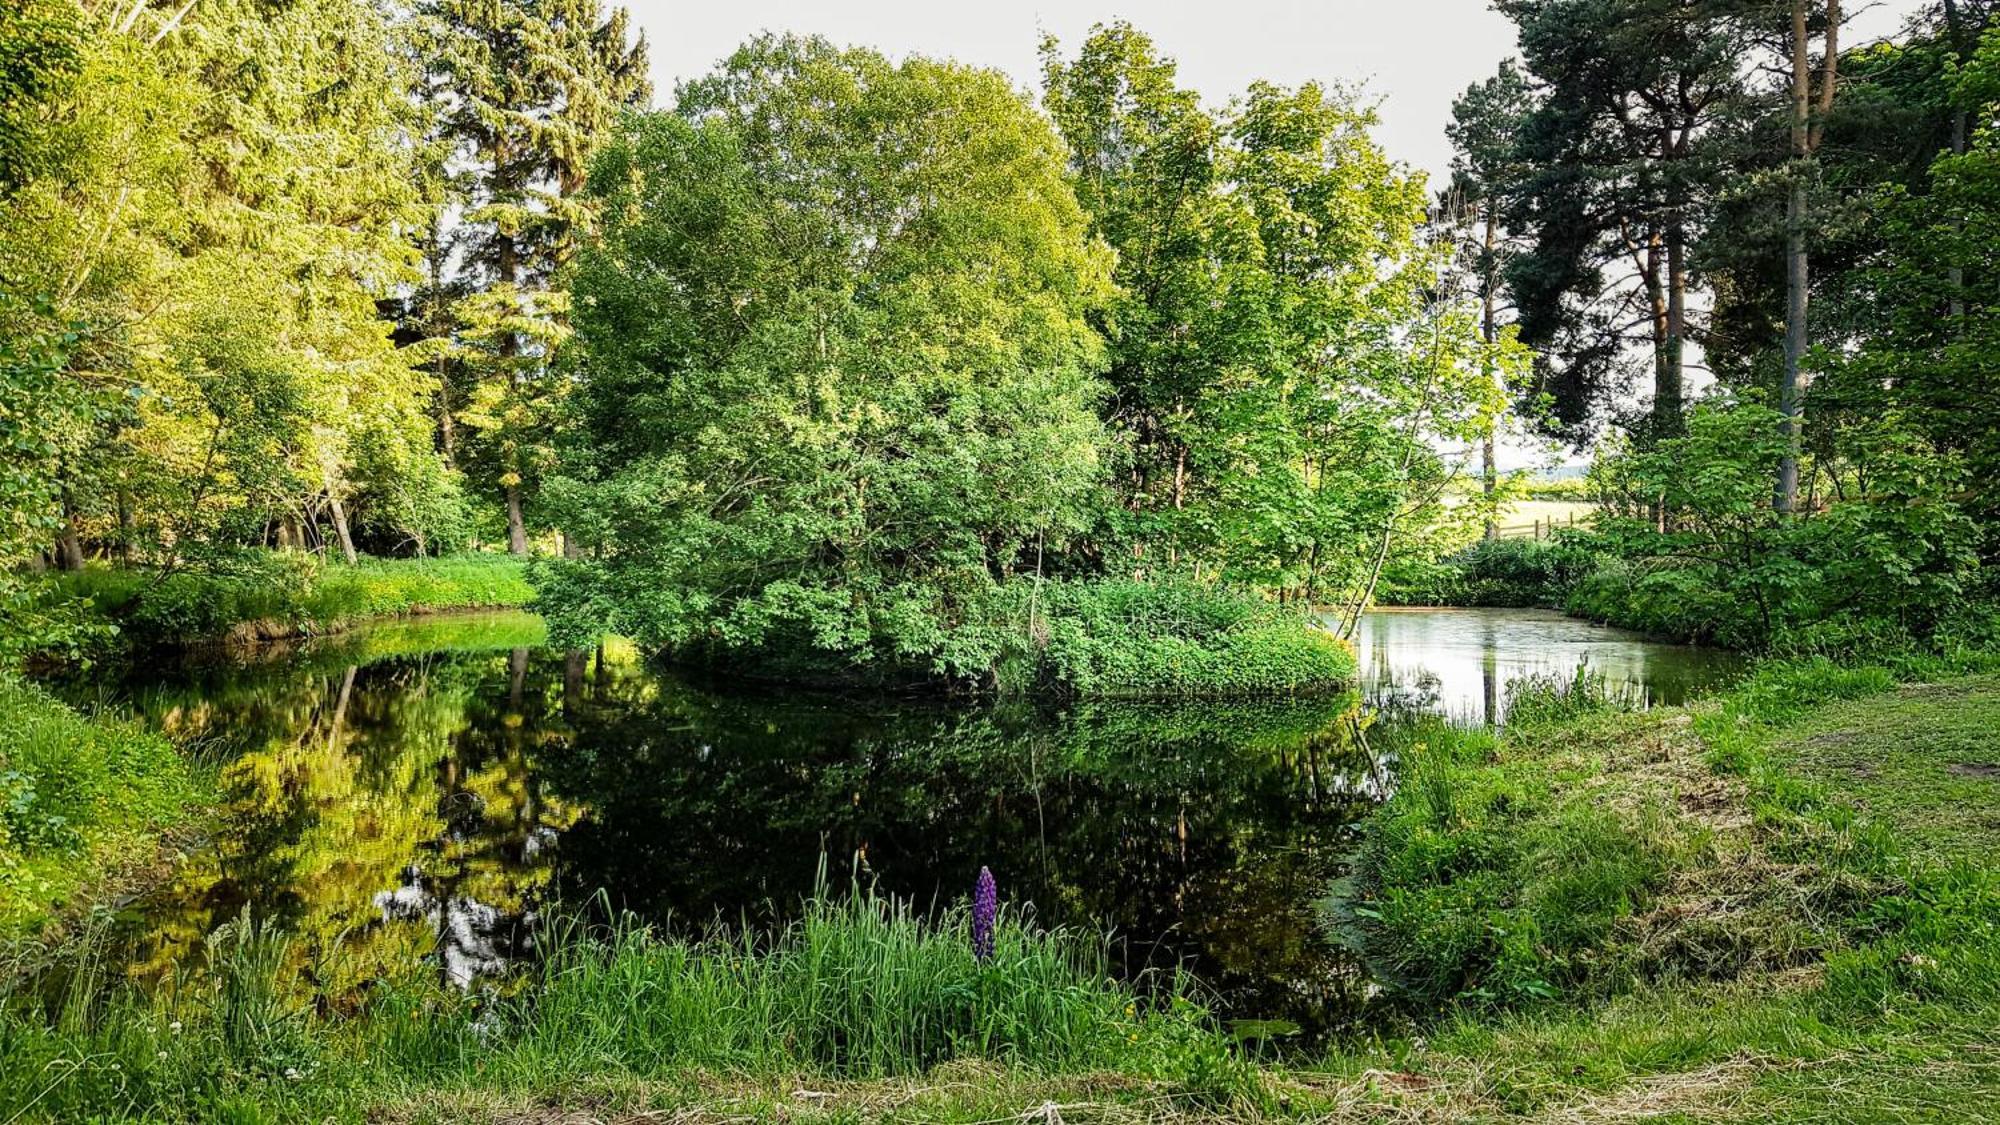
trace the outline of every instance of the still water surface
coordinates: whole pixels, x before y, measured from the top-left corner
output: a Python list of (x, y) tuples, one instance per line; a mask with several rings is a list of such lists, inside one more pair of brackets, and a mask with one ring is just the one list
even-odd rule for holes
[(1042, 922), (1110, 931), (1121, 970), (1186, 965), (1204, 980), (1229, 1015), (1319, 1027), (1349, 1010), (1359, 981), (1320, 928), (1315, 907), (1352, 844), (1356, 822), (1392, 787), (1397, 750), (1437, 713), (1461, 722), (1499, 719), (1511, 679), (1587, 666), (1636, 699), (1671, 703), (1730, 671), (1725, 659), (1525, 610), (1372, 613), (1359, 638), (1365, 681), (1357, 693), (1307, 701), (1182, 705), (967, 706), (695, 686), (622, 650), (570, 654), (546, 647), (538, 620), (518, 613), (391, 624), (256, 661), (154, 667), (104, 691), (222, 765), (223, 814), (215, 837), (124, 919), (134, 975), (159, 978), (195, 961), (206, 933), (248, 910), (303, 937), (317, 959), (315, 984), (337, 998), (392, 964), (427, 963), (446, 980), (479, 988), (531, 954), (538, 918), (595, 902), (679, 926), (762, 924), (783, 915), (812, 890), (821, 860), (923, 903), (965, 896), (982, 864), (993, 868), (1005, 899), (1031, 905)]

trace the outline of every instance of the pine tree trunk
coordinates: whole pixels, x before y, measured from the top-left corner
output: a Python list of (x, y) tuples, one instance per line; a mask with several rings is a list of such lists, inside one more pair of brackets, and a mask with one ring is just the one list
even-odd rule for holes
[[(1951, 46), (1962, 66), (1972, 50), (1956, 0), (1944, 0), (1943, 7)], [(1962, 265), (1955, 263), (1948, 268), (1949, 297), (1949, 312), (1954, 321), (1963, 319), (1965, 309), (1963, 296), (1964, 272)], [(1969, 114), (1960, 104), (1953, 112), (1951, 150), (1954, 155), (1963, 155), (1967, 150), (1969, 126)]]
[(1778, 398), (1778, 409), (1781, 416), (1785, 450), (1780, 462), (1774, 504), (1778, 511), (1788, 513), (1796, 508), (1799, 465), (1801, 366), (1807, 343), (1807, 313), (1809, 266), (1805, 241), (1805, 187), (1802, 168), (1795, 169), (1787, 206), (1787, 315), (1783, 369)]
[(1819, 104), (1820, 124), (1812, 122), (1812, 80), (1809, 46), (1808, 0), (1791, 0), (1792, 46), (1791, 179), (1787, 202), (1786, 252), (1787, 304), (1784, 365), (1777, 397), (1785, 448), (1780, 461), (1774, 493), (1774, 509), (1791, 514), (1797, 507), (1801, 433), (1803, 358), (1809, 345), (1809, 275), (1807, 179), (1826, 115), (1832, 104), (1837, 80), (1839, 0), (1826, 0), (1825, 56)]
[[(1492, 364), (1491, 350), (1497, 339), (1496, 289), (1497, 285), (1495, 253), (1497, 234), (1490, 204), (1485, 210), (1484, 236), (1485, 268), (1482, 283), (1482, 338), (1488, 349), (1486, 363)], [(1498, 538), (1498, 517), (1494, 505), (1497, 486), (1495, 419), (1489, 419), (1482, 440), (1482, 488), (1487, 507), (1483, 538), (1490, 541)]]
[(1664, 360), (1657, 370), (1654, 407), (1657, 437), (1676, 436), (1682, 428), (1683, 378), (1685, 352), (1687, 267), (1684, 229), (1678, 219), (1666, 231), (1667, 317)]

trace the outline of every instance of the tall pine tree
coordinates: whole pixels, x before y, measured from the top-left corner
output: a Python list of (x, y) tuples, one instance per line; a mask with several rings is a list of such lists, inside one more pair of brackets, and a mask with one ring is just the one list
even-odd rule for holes
[(428, 32), (429, 92), (449, 154), (445, 162), (458, 222), (441, 254), (453, 264), (462, 293), (451, 312), (451, 369), (461, 377), (455, 418), (467, 426), (460, 462), (505, 505), (510, 551), (523, 555), (529, 547), (525, 503), (552, 459), (552, 408), (561, 391), (551, 361), (569, 331), (565, 294), (555, 283), (589, 220), (588, 205), (579, 195), (595, 146), (625, 110), (644, 106), (650, 98), (643, 36), (633, 38), (623, 9), (606, 14), (597, 0), (425, 0), (418, 12)]

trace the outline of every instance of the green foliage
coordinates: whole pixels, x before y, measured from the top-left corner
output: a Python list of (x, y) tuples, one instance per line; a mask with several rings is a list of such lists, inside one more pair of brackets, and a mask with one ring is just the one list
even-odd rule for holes
[(1030, 669), (1000, 668), (1003, 687), (1039, 686), (1089, 697), (1182, 697), (1278, 695), (1328, 691), (1351, 683), (1356, 669), (1352, 648), (1301, 610), (1282, 608), (1252, 593), (1179, 584), (1096, 580), (1011, 584), (1001, 602), (1005, 619), (1026, 628)]
[(134, 858), (123, 853), (143, 846), (148, 833), (183, 818), (196, 793), (180, 754), (165, 740), (126, 720), (82, 716), (39, 690), (11, 677), (0, 676), (0, 931), (19, 932), (47, 919), (49, 912), (105, 875), (105, 866)]
[(526, 552), (527, 512), (555, 465), (556, 431), (569, 374), (556, 359), (569, 334), (569, 295), (559, 283), (594, 220), (593, 202), (582, 194), (588, 165), (623, 113), (644, 107), (651, 95), (644, 36), (632, 37), (625, 9), (604, 10), (597, 0), (425, 0), (415, 5), (414, 36), (430, 81), (424, 92), (435, 136), (420, 159), (455, 214), (440, 216), (424, 247), (432, 270), (405, 323), (438, 373), (444, 451), (465, 465), (482, 493), (505, 506), (510, 547), (517, 554)]
[(1526, 607), (1561, 607), (1576, 583), (1598, 565), (1598, 557), (1587, 547), (1564, 534), (1552, 540), (1517, 538), (1482, 540), (1456, 554), (1439, 560), (1407, 559), (1386, 570), (1377, 597), (1381, 603), (1395, 605)]
[(1293, 90), (1258, 81), (1226, 113), (1208, 113), (1144, 34), (1123, 23), (1095, 28), (1069, 59), (1052, 39), (1043, 45), (1044, 101), (1069, 150), (1071, 180), (1097, 234), (1116, 250), (1113, 301), (1093, 316), (1110, 346), (1104, 416), (1123, 453), (1113, 484), (1120, 503), (1103, 514), (1104, 555), (1134, 558), (1134, 570), (1148, 574), (1192, 573), (1294, 593), (1307, 601), (1364, 598), (1384, 547), (1437, 515), (1446, 469), (1432, 444), (1468, 440), (1488, 429), (1500, 407), (1494, 376), (1524, 358), (1508, 340), (1482, 341), (1451, 245), (1422, 237), (1426, 200), (1421, 182), (1393, 164), (1369, 136), (1374, 112), (1350, 91), (1310, 82)]
[(21, 417), (41, 444), (54, 495), (22, 503), (29, 518), (50, 524), (56, 563), (74, 569), (89, 552), (166, 564), (215, 548), (310, 535), (321, 523), (366, 525), (391, 543), (428, 540), (450, 513), (405, 501), (413, 490), (440, 497), (447, 475), (431, 449), (422, 378), (394, 352), (375, 302), (405, 280), (412, 253), (403, 236), (422, 213), (409, 172), (414, 116), (401, 49), (382, 9), (367, 0), (312, 0), (273, 8), (250, 0), (216, 0), (182, 11), (144, 5), (74, 9), (82, 34), (69, 80), (36, 90), (29, 155), (8, 167), (28, 173), (0, 201), (0, 288), (16, 299), (0, 303), (0, 337), (24, 341), (69, 336), (49, 376), (48, 406)]
[(5, 195), (36, 169), (32, 162), (38, 154), (42, 104), (78, 76), (84, 51), (85, 23), (76, 7), (62, 0), (21, 0), (0, 13), (0, 197)]
[(857, 663), (882, 658), (964, 676), (984, 671), (948, 641), (1007, 573), (1082, 530), (1097, 499), (1104, 435), (1093, 414), (1098, 346), (1081, 313), (1104, 294), (1104, 254), (1089, 244), (1050, 129), (999, 75), (918, 57), (894, 66), (877, 54), (804, 39), (762, 38), (741, 49), (718, 75), (683, 89), (678, 113), (634, 117), (597, 165), (592, 182), (607, 217), (604, 238), (583, 256), (576, 283), (578, 329), (589, 360), (575, 403), (581, 440), (568, 478), (549, 487), (578, 538), (602, 547), (602, 557), (551, 566), (544, 597), (559, 625), (577, 632), (621, 631), (656, 649), (800, 643)]
[[(1770, 483), (1785, 444), (1774, 411), (1725, 401), (1704, 404), (1690, 416), (1687, 436), (1660, 443), (1652, 452), (1616, 454), (1598, 469), (1613, 506), (1590, 535), (1577, 538), (1606, 560), (1576, 584), (1565, 601), (1569, 611), (1653, 633), (1738, 647), (1844, 651), (1865, 643), (1927, 637), (1965, 609), (1979, 570), (1976, 527), (1954, 495), (1963, 479), (1954, 458), (1938, 456), (1887, 418), (1853, 446), (1872, 486), (1870, 495), (1834, 502), (1824, 513), (1790, 518), (1772, 509)], [(1649, 509), (1658, 506), (1670, 513), (1668, 529), (1660, 532)]]

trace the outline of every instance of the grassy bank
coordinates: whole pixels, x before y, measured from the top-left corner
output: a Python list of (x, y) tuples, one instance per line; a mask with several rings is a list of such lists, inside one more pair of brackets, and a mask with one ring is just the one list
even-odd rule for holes
[(139, 871), (158, 865), (159, 833), (184, 823), (195, 809), (199, 787), (186, 760), (168, 741), (125, 719), (80, 714), (37, 688), (0, 673), (0, 938), (12, 938), (36, 930), (55, 916), (74, 911), (87, 901), (112, 901)]
[(1391, 1002), (1408, 1022), (1406, 1037), (1339, 1057), (1313, 1084), (1349, 1101), (1425, 1120), (1540, 1114), (1601, 1121), (1652, 1113), (1688, 1120), (1994, 1120), (2000, 1065), (1989, 1044), (2000, 1038), (2000, 830), (1982, 769), (1997, 757), (1980, 733), (2000, 728), (2000, 684), (1986, 677), (1896, 686), (1981, 670), (1992, 662), (1972, 657), (1853, 668), (1822, 661), (1770, 664), (1724, 699), (1683, 711), (1626, 716), (1544, 686), (1519, 727), (1500, 739), (1449, 735), (1405, 766), (1406, 784), (1375, 822), (1361, 879), (1329, 907), (1392, 989)]
[(1302, 612), (1277, 605), (1254, 593), (1188, 585), (1102, 579), (1014, 585), (999, 616), (1021, 629), (1021, 641), (1000, 660), (998, 679), (1003, 690), (1029, 693), (1041, 688), (1088, 698), (1210, 698), (1291, 695), (1325, 691), (1352, 684), (1357, 665), (1351, 648)]
[(1503, 735), (1434, 726), (1400, 761), (1401, 787), (1370, 825), (1358, 877), (1327, 902), (1328, 917), (1385, 986), (1365, 1039), (1254, 1062), (1177, 982), (1115, 983), (1096, 940), (1003, 919), (993, 961), (977, 961), (963, 907), (932, 917), (870, 898), (825, 901), (779, 933), (719, 939), (625, 928), (551, 933), (545, 960), (513, 988), (464, 994), (438, 983), (431, 965), (346, 995), (315, 994), (307, 982), (351, 980), (318, 949), (241, 927), (210, 943), (207, 963), (154, 993), (80, 976), (58, 994), (16, 992), (0, 1017), (0, 1120), (548, 1122), (754, 1119), (960, 1121), (1109, 1119), (1502, 1120), (1992, 1120), (2000, 1075), (2000, 904), (1990, 731), (2000, 728), (2000, 663), (1974, 656), (1857, 666), (1815, 661), (1768, 664), (1724, 697), (1687, 708), (1623, 712), (1589, 681), (1533, 681), (1517, 691)]
[(163, 575), (151, 571), (104, 567), (44, 577), (33, 594), (36, 604), (51, 615), (63, 606), (87, 622), (109, 627), (97, 631), (113, 644), (141, 648), (230, 640), (272, 639), (337, 631), (361, 620), (461, 609), (520, 607), (533, 597), (522, 560), (498, 554), (395, 560), (365, 560), (358, 564), (327, 563), (262, 553)]
[(313, 954), (276, 934), (241, 925), (209, 942), (209, 963), (175, 990), (144, 995), (120, 986), (94, 990), (87, 979), (53, 1001), (14, 999), (0, 1018), (0, 1120), (288, 1121), (292, 1120), (477, 1120), (465, 1107), (560, 1103), (603, 1105), (609, 1091), (691, 1090), (707, 1076), (798, 1091), (826, 1083), (919, 1078), (942, 1067), (992, 1065), (1046, 1078), (1111, 1073), (1172, 1103), (1224, 1108), (1254, 1094), (1250, 1068), (1232, 1056), (1217, 1026), (1170, 980), (1145, 998), (1107, 977), (1101, 939), (1035, 929), (1015, 917), (999, 917), (989, 960), (976, 957), (966, 909), (925, 917), (900, 904), (861, 894), (820, 900), (795, 924), (764, 938), (674, 936), (632, 926), (563, 929), (547, 937), (546, 958), (518, 992), (465, 994), (436, 983), (435, 972), (414, 967), (408, 979), (381, 983), (357, 1013), (354, 998), (313, 998), (296, 985)]
[[(896, 630), (818, 633), (808, 620), (758, 620), (754, 629), (718, 628), (684, 644), (653, 644), (652, 650), (688, 667), (721, 669), (734, 676), (792, 685), (1039, 699), (1208, 700), (1305, 696), (1339, 690), (1353, 684), (1357, 665), (1353, 650), (1301, 607), (1281, 606), (1252, 589), (1171, 581), (1151, 582), (1104, 578), (1049, 580), (1014, 578), (984, 593), (949, 627), (926, 628), (907, 649), (885, 639)], [(559, 642), (588, 644), (604, 629), (644, 638), (649, 630), (626, 620), (567, 619), (559, 607), (553, 623)], [(575, 561), (545, 567), (536, 577), (553, 589), (573, 589)], [(898, 610), (877, 610), (877, 616), (907, 624)]]

